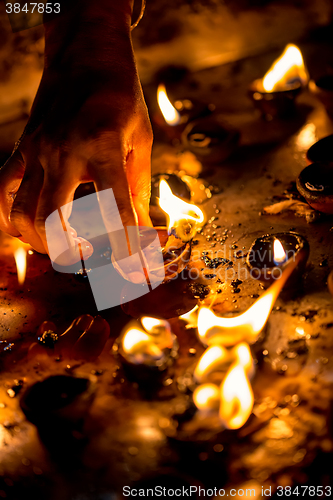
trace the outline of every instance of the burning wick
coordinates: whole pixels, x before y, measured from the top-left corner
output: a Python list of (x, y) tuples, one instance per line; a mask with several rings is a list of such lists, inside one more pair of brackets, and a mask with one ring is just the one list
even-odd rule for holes
[(27, 268), (26, 259), (26, 252), (25, 248), (21, 247), (19, 247), (14, 253), (15, 263), (16, 261), (17, 272), (18, 282), (21, 286), (24, 283), (26, 275), (26, 266)]
[(179, 113), (177, 110), (172, 104), (167, 96), (166, 89), (164, 84), (160, 84), (157, 93), (157, 97), (158, 103), (164, 118), (167, 123), (172, 126), (179, 124), (181, 118)]
[(169, 361), (172, 351), (176, 351), (176, 347), (175, 337), (171, 331), (170, 324), (166, 321), (151, 317), (142, 317), (140, 323), (133, 323), (121, 334), (119, 342), (119, 352), (124, 359), (131, 365), (144, 365), (150, 367), (155, 367), (161, 370), (165, 369)]
[(274, 63), (262, 79), (262, 86), (265, 92), (283, 91), (296, 85), (305, 85), (308, 81), (308, 73), (305, 67), (302, 54), (298, 47), (292, 44), (288, 44), (285, 48), (283, 53)]
[(184, 242), (191, 240), (195, 235), (198, 227), (204, 220), (204, 215), (200, 208), (192, 204), (187, 203), (173, 194), (167, 182), (163, 179), (161, 179), (159, 187), (159, 198), (158, 200), (160, 208), (167, 214), (168, 222), (168, 232), (169, 234), (173, 233)]
[(283, 263), (287, 260), (287, 256), (282, 244), (279, 239), (275, 239), (274, 241), (273, 248), (273, 258), (275, 265), (279, 265)]
[(223, 424), (226, 428), (235, 429), (240, 427), (245, 424), (252, 411), (254, 398), (252, 389), (250, 384), (250, 380), (254, 374), (253, 359), (248, 344), (242, 342), (229, 351), (222, 346), (213, 346), (207, 349), (200, 359), (194, 373), (194, 377), (197, 382), (201, 383), (194, 392), (193, 396), (194, 402), (198, 409), (206, 412), (219, 411), (219, 416)]

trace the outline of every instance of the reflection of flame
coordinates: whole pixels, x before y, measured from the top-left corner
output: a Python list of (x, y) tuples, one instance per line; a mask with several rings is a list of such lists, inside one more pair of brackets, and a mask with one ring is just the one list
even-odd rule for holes
[(163, 211), (168, 215), (168, 228), (169, 232), (175, 227), (177, 235), (184, 241), (191, 239), (194, 235), (196, 230), (196, 226), (204, 221), (204, 214), (197, 206), (188, 203), (182, 200), (173, 194), (167, 182), (163, 179), (161, 179), (159, 187), (159, 205)]
[(16, 262), (17, 270), (18, 283), (21, 285), (24, 283), (26, 274), (26, 252), (25, 248), (21, 247), (19, 247), (14, 253), (14, 257)]
[(282, 54), (273, 64), (262, 80), (263, 89), (268, 92), (285, 90), (296, 81), (299, 81), (303, 85), (307, 83), (308, 79), (308, 74), (304, 64), (302, 55), (298, 47), (292, 44), (288, 44)]
[(157, 97), (158, 103), (165, 120), (168, 124), (173, 126), (178, 124), (180, 120), (180, 115), (173, 105), (171, 103), (167, 96), (165, 86), (164, 84), (160, 84), (157, 91)]
[(226, 346), (231, 346), (243, 341), (251, 343), (255, 342), (266, 323), (275, 302), (281, 290), (301, 259), (301, 252), (299, 252), (284, 270), (281, 276), (274, 283), (271, 287), (267, 289), (255, 303), (247, 310), (243, 313), (235, 317), (218, 317), (209, 309), (205, 307), (200, 308), (198, 315), (198, 333), (201, 341), (206, 345), (219, 344)]
[(284, 249), (282, 244), (279, 239), (275, 239), (274, 241), (273, 248), (273, 259), (276, 265), (283, 263), (286, 259), (286, 253)]
[(220, 409), (219, 413), (222, 421), (227, 428), (236, 429), (245, 424), (252, 412), (254, 398), (252, 389), (244, 367), (238, 360), (230, 368), (220, 388)]
[(133, 355), (145, 353), (157, 359), (159, 359), (162, 355), (162, 351), (151, 340), (150, 336), (146, 333), (138, 329), (132, 328), (126, 332), (122, 341), (122, 346), (125, 353)]

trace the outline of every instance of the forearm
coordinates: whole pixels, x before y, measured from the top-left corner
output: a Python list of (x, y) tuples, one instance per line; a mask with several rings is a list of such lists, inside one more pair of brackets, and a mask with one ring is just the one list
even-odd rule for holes
[(94, 60), (103, 66), (103, 60), (109, 60), (116, 47), (121, 52), (126, 51), (130, 37), (131, 16), (134, 0), (66, 0), (65, 8), (60, 15), (49, 18), (45, 17), (45, 67), (62, 64), (94, 64)]

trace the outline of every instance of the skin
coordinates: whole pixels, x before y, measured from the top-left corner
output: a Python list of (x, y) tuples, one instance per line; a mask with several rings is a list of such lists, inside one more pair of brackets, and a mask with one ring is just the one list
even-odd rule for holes
[[(45, 23), (45, 64), (42, 78), (25, 131), (11, 157), (0, 171), (0, 230), (31, 244), (34, 249), (42, 253), (50, 253), (46, 240), (45, 221), (52, 212), (73, 201), (74, 193), (79, 184), (93, 181), (97, 191), (113, 188), (123, 226), (152, 225), (149, 217), (150, 181), (150, 160), (152, 140), (152, 132), (135, 63), (130, 33), (132, 0), (99, 0), (93, 1), (82, 0), (65, 13)], [(82, 256), (86, 258), (93, 252), (92, 245), (82, 238), (78, 238), (74, 229), (69, 228), (68, 235), (73, 252), (70, 260), (75, 261), (80, 257), (77, 243), (81, 244)], [(127, 255), (126, 240), (111, 235), (110, 240), (116, 258), (120, 259)], [(131, 243), (130, 253), (138, 250), (138, 239)], [(104, 221), (113, 216), (102, 210)], [(70, 206), (65, 219), (70, 215)]]

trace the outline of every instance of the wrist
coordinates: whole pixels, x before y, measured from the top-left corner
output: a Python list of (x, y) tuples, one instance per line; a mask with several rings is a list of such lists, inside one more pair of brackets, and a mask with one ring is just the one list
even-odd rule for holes
[(127, 46), (130, 39), (131, 17), (134, 0), (97, 0), (93, 2), (89, 0), (66, 0), (66, 10), (60, 15), (48, 21), (44, 18), (45, 34), (45, 68), (56, 62), (81, 63), (88, 62), (96, 57), (103, 59), (104, 53), (108, 59), (109, 53), (116, 48), (122, 50), (122, 46)]

